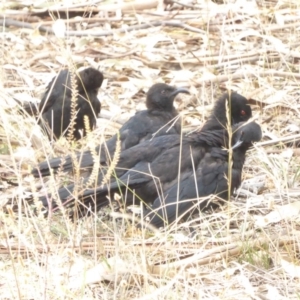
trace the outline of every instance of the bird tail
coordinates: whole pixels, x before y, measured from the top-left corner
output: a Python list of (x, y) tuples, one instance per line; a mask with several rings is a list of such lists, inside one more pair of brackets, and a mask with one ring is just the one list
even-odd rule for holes
[[(59, 171), (68, 172), (74, 170), (74, 159), (72, 155), (69, 155), (63, 158), (60, 157), (51, 159), (51, 160), (40, 163), (38, 167), (32, 170), (32, 175), (37, 178), (42, 177), (48, 176), (51, 174), (51, 170), (55, 174)], [(94, 164), (94, 157), (91, 151), (87, 150), (89, 151), (79, 152), (75, 153), (75, 158), (77, 162), (77, 166), (81, 169), (92, 168)], [(115, 140), (112, 139), (106, 142), (106, 149), (101, 150), (100, 146), (96, 147), (95, 151), (99, 158), (100, 164), (105, 164), (108, 159), (107, 156), (107, 152), (111, 156), (115, 150)]]
[(51, 173), (51, 168), (55, 174), (57, 172), (60, 166), (61, 168), (62, 162), (62, 158), (55, 158), (48, 161), (43, 161), (45, 162), (40, 163), (38, 167), (33, 169), (31, 173), (32, 173), (33, 176), (37, 178), (40, 177), (49, 176)]
[[(146, 180), (141, 178), (142, 179), (135, 179), (127, 183), (117, 180), (105, 186), (101, 187), (94, 188), (84, 189), (82, 193), (78, 192), (75, 196), (75, 186), (74, 184), (63, 187), (58, 190), (56, 195), (48, 195), (40, 197), (39, 199), (42, 203), (44, 207), (50, 211), (56, 211), (60, 205), (71, 207), (76, 207), (78, 217), (81, 217), (92, 214), (91, 213), (99, 210), (110, 203), (109, 196), (115, 193), (124, 193), (126, 189), (131, 190), (139, 186)], [(83, 182), (83, 186), (88, 182), (88, 178)], [(60, 199), (60, 203), (56, 200), (56, 199)]]
[(59, 206), (56, 200), (54, 199), (59, 198), (63, 206), (64, 205), (68, 202), (68, 198), (73, 197), (73, 196), (75, 185), (68, 185), (70, 186), (59, 188), (56, 195), (54, 195), (48, 194), (48, 195), (40, 197), (39, 200), (42, 202), (43, 206), (49, 210), (55, 210)]
[(111, 202), (107, 199), (112, 197), (115, 193), (124, 194), (126, 190), (132, 191), (137, 188), (141, 185), (145, 183), (145, 178), (135, 178), (135, 179), (124, 182), (118, 179), (115, 181), (103, 187), (99, 187), (95, 189), (89, 189), (85, 190), (80, 198), (85, 208), (87, 208), (91, 211), (98, 211), (104, 206)]
[[(70, 155), (67, 156), (61, 159), (60, 157), (51, 159), (51, 160), (40, 163), (38, 167), (33, 169), (32, 171), (32, 175), (37, 178), (39, 177), (43, 177), (48, 176), (51, 174), (51, 169), (54, 174), (58, 173), (58, 171), (69, 172), (67, 171), (72, 171), (74, 168), (74, 158)], [(75, 154), (75, 158), (80, 169), (84, 169), (90, 167), (91, 169), (94, 163), (93, 157), (91, 153), (91, 151), (86, 151), (82, 153), (80, 152), (79, 152)], [(102, 158), (101, 161), (103, 160)]]

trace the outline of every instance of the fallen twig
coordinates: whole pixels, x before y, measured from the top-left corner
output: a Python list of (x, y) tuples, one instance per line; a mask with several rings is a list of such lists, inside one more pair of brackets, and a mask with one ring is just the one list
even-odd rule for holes
[[(176, 27), (185, 29), (195, 33), (206, 34), (204, 30), (199, 29), (183, 23), (177, 20), (170, 21), (155, 21), (147, 23), (135, 25), (130, 26), (126, 28), (122, 28), (114, 30), (103, 31), (101, 32), (97, 31), (91, 32), (93, 31), (66, 31), (65, 35), (74, 37), (77, 36), (93, 36), (97, 37), (104, 36), (110, 36), (115, 34), (119, 34), (129, 32), (136, 30), (147, 29), (151, 27), (164, 26)], [(37, 27), (29, 23), (25, 22), (17, 21), (12, 19), (6, 18), (8, 19), (0, 19), (0, 22), (5, 26), (13, 26), (23, 28), (34, 29), (32, 30), (38, 29), (39, 31), (54, 34), (53, 28), (42, 26)]]

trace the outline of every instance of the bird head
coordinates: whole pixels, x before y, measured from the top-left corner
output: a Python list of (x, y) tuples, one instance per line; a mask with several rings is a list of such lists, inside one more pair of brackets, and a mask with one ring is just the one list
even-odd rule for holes
[(77, 72), (77, 78), (78, 90), (81, 91), (87, 90), (85, 91), (89, 92), (91, 90), (99, 89), (101, 86), (104, 78), (102, 73), (98, 70), (92, 67), (89, 67)]
[(188, 94), (190, 93), (187, 89), (183, 88), (178, 88), (162, 83), (157, 83), (152, 86), (147, 93), (146, 105), (149, 110), (157, 109), (162, 110), (168, 111), (172, 111), (174, 107), (173, 106), (174, 100), (176, 96), (180, 93), (184, 93)]
[(231, 122), (232, 124), (236, 124), (240, 122), (244, 122), (248, 120), (252, 117), (252, 111), (247, 99), (241, 95), (235, 92), (229, 92), (231, 93), (226, 93), (225, 96), (229, 102), (229, 106), (231, 110), (231, 118), (232, 118)]
[(209, 119), (204, 125), (200, 131), (207, 130), (213, 130), (223, 128), (225, 128), (228, 123), (226, 109), (229, 108), (229, 113), (231, 125), (238, 124), (236, 123), (244, 122), (250, 119), (252, 115), (252, 111), (247, 99), (241, 95), (235, 92), (229, 92), (222, 95), (215, 103), (213, 110)]
[(257, 142), (261, 140), (262, 136), (261, 126), (254, 122), (246, 123), (242, 122), (244, 123), (240, 123), (233, 127), (234, 134), (233, 135), (233, 144), (232, 149), (235, 149), (240, 147), (244, 147), (248, 148), (254, 143), (252, 142)]

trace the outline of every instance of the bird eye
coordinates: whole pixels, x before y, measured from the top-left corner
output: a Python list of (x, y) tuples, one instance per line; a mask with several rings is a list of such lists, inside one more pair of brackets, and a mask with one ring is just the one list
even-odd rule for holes
[(243, 110), (241, 110), (241, 115), (244, 116), (246, 115), (246, 112)]
[(162, 90), (161, 93), (163, 96), (165, 94), (165, 90)]

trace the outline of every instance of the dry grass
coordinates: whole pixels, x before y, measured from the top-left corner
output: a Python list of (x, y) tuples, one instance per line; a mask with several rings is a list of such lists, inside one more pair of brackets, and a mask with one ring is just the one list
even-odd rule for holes
[[(28, 26), (1, 28), (1, 61), (0, 152), (1, 187), (0, 196), (0, 243), (0, 299), (288, 299), (300, 299), (300, 266), (299, 262), (300, 228), (299, 178), (300, 174), (299, 151), (282, 144), (283, 138), (299, 136), (300, 126), (299, 60), (300, 56), (300, 4), (299, 0), (273, 1), (180, 1), (163, 6), (163, 1), (133, 1), (80, 6), (74, 2), (69, 8), (68, 39), (51, 34), (51, 26), (59, 15), (64, 19), (66, 4), (39, 3), (39, 7), (18, 3), (3, 2), (0, 16), (26, 22)], [(49, 218), (33, 214), (32, 202), (27, 202), (27, 197), (45, 185), (54, 190), (53, 184), (34, 180), (27, 175), (30, 167), (47, 158), (64, 155), (78, 148), (94, 147), (107, 135), (111, 134), (136, 111), (144, 108), (144, 96), (139, 92), (159, 81), (189, 87), (194, 96), (182, 98), (177, 104), (183, 116), (186, 131), (195, 129), (206, 119), (214, 99), (226, 86), (257, 100), (253, 108), (264, 134), (264, 140), (250, 151), (244, 170), (244, 179), (252, 179), (249, 185), (245, 184), (231, 202), (213, 213), (206, 212), (186, 223), (181, 223), (164, 232), (138, 231), (130, 225), (124, 215), (107, 215), (111, 208), (104, 209), (99, 216), (72, 223), (60, 213)], [(106, 77), (99, 95), (103, 108), (98, 130), (77, 145), (62, 140), (52, 146), (31, 117), (19, 114), (12, 96), (20, 100), (38, 98), (48, 82), (70, 59), (77, 65), (100, 66)], [(41, 24), (50, 29), (48, 34), (38, 32), (37, 26)], [(70, 179), (61, 174), (55, 180), (57, 184)], [(50, 8), (52, 18), (48, 18), (44, 4)], [(191, 234), (188, 229), (192, 224), (195, 231)]]

